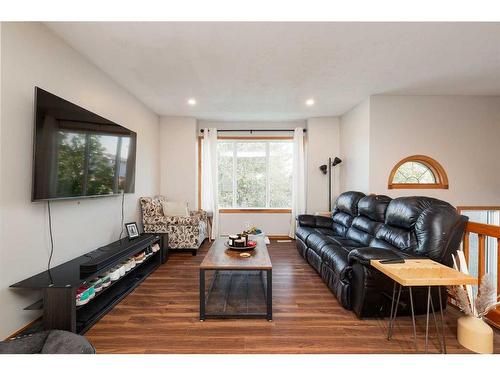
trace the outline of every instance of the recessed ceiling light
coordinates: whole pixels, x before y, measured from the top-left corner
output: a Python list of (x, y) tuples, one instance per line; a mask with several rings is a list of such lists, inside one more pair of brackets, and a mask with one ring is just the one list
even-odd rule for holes
[(308, 106), (313, 106), (315, 104), (315, 100), (312, 98), (308, 99), (307, 99), (305, 103)]
[(197, 104), (197, 102), (195, 98), (192, 98), (188, 99), (187, 103), (191, 106), (193, 106)]

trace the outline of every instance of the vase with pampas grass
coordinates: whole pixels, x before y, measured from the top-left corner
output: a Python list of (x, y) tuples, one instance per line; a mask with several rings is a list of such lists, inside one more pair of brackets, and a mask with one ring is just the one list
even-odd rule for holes
[[(493, 331), (491, 327), (483, 321), (483, 317), (490, 311), (494, 309), (500, 304), (492, 278), (489, 274), (485, 274), (481, 280), (476, 297), (472, 285), (465, 285), (453, 286), (449, 288), (449, 293), (455, 301), (457, 306), (466, 315), (459, 318), (457, 324), (457, 337), (460, 344), (474, 352), (488, 354), (493, 353)], [(456, 256), (453, 258), (454, 268), (463, 273), (470, 275), (465, 257), (462, 251), (458, 251)]]

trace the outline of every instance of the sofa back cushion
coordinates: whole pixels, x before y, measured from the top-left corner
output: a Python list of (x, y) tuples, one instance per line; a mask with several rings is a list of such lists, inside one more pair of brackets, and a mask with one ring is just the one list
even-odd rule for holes
[(456, 234), (462, 224), (460, 216), (450, 204), (437, 199), (426, 197), (401, 197), (392, 200), (389, 204), (386, 211), (385, 224), (378, 229), (374, 239), (370, 242), (370, 246), (400, 250), (411, 255), (426, 256), (432, 259), (443, 262), (445, 257), (447, 261), (452, 251), (458, 250), (452, 249), (455, 245)]
[(358, 215), (358, 203), (361, 198), (365, 197), (365, 194), (358, 192), (353, 191), (349, 191), (344, 193), (340, 194), (335, 203), (332, 213), (332, 221), (333, 219), (332, 229), (335, 235), (345, 237), (346, 234), (352, 223), (354, 218)]
[(384, 223), (385, 217), (385, 213), (390, 202), (391, 198), (384, 195), (369, 195), (360, 199), (358, 203), (358, 216), (353, 219), (351, 226), (347, 231), (346, 236), (349, 239), (356, 241), (365, 246), (369, 246), (375, 235), (379, 229)]

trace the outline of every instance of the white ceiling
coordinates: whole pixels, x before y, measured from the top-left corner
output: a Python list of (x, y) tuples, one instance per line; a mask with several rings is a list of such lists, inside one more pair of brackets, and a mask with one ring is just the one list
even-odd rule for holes
[[(500, 23), (243, 23), (91, 22), (83, 23), (46, 23), (50, 28), (158, 114), (224, 120), (277, 120), (302, 119), (317, 116), (340, 115), (372, 94), (405, 94), (500, 95)], [(312, 108), (305, 106), (305, 100), (311, 97), (317, 102)], [(195, 107), (188, 106), (186, 100), (194, 96), (198, 103)]]

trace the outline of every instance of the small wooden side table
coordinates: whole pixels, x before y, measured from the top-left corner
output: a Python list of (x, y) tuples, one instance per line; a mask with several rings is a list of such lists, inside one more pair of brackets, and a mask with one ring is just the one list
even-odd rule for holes
[[(477, 279), (473, 276), (462, 273), (452, 268), (445, 266), (430, 259), (405, 259), (405, 263), (383, 263), (379, 260), (371, 260), (370, 263), (373, 267), (383, 273), (394, 281), (390, 318), (387, 338), (390, 340), (392, 336), (393, 328), (396, 317), (402, 287), (409, 287), (410, 302), (412, 317), (414, 339), (417, 352), (418, 350), (414, 309), (412, 291), (412, 287), (419, 287), (424, 286), (428, 287), (427, 300), (426, 329), (425, 344), (425, 351), (427, 354), (428, 348), (428, 339), (430, 308), (432, 309), (436, 330), (439, 340), (441, 352), (446, 354), (446, 348), (444, 326), (444, 321), (441, 298), (441, 286), (466, 285), (473, 285), (477, 284)], [(440, 335), (431, 296), (431, 287), (438, 287), (441, 322), (441, 339)], [(399, 286), (396, 300), (396, 293), (397, 285)]]
[(315, 212), (314, 215), (316, 216), (331, 217), (332, 213), (331, 211), (325, 211), (323, 212)]

